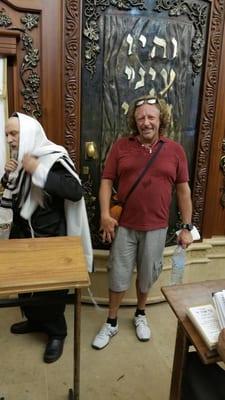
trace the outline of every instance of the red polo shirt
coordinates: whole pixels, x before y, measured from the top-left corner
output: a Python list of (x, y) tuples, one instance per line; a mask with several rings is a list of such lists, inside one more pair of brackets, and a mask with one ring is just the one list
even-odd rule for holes
[[(120, 220), (119, 225), (128, 228), (143, 231), (145, 231), (168, 227), (169, 210), (171, 202), (173, 186), (178, 183), (183, 183), (189, 181), (187, 159), (183, 147), (170, 139), (161, 136), (159, 141), (163, 141), (164, 143), (158, 155), (128, 199), (124, 207)], [(151, 154), (148, 149), (141, 145), (136, 137), (125, 137), (117, 140), (113, 146), (107, 158), (102, 178), (111, 180), (118, 183), (118, 196), (119, 200), (123, 200), (134, 182), (142, 171), (149, 159), (156, 150), (158, 144), (155, 145)]]

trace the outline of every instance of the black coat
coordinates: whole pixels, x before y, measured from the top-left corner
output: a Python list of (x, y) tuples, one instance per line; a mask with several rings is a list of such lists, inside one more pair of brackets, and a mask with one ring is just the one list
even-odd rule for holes
[(10, 238), (20, 238), (31, 237), (31, 227), (33, 231), (35, 237), (39, 237), (62, 236), (66, 235), (66, 222), (64, 210), (64, 200), (79, 201), (82, 197), (82, 188), (77, 179), (70, 174), (63, 166), (60, 162), (56, 162), (50, 170), (48, 174), (44, 189), (43, 190), (43, 207), (39, 206), (37, 208), (31, 216), (31, 226), (30, 228), (28, 221), (24, 219), (20, 216), (20, 209), (16, 198), (13, 198), (13, 213), (14, 215)]

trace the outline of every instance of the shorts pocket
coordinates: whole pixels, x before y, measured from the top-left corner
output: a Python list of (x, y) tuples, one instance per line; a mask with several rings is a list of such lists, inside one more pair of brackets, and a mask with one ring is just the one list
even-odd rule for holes
[(158, 279), (160, 274), (161, 274), (163, 266), (163, 265), (162, 261), (157, 261), (159, 262), (155, 262), (154, 265), (152, 277), (152, 284)]

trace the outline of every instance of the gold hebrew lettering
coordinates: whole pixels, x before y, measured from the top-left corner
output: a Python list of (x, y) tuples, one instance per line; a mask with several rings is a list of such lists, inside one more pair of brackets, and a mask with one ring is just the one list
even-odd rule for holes
[(129, 46), (128, 51), (128, 55), (130, 55), (134, 52), (132, 50), (133, 44), (133, 38), (129, 33), (127, 37), (127, 42)]
[(139, 69), (139, 74), (141, 77), (141, 79), (137, 82), (135, 86), (135, 90), (139, 88), (144, 86), (144, 82), (145, 72), (143, 68), (141, 66)]

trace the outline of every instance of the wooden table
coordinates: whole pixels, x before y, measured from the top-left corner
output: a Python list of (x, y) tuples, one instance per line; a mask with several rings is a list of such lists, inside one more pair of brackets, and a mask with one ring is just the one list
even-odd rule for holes
[(161, 288), (162, 292), (178, 319), (176, 340), (173, 365), (170, 393), (170, 400), (179, 400), (181, 397), (181, 391), (183, 374), (187, 357), (188, 350), (190, 345), (193, 345), (197, 351), (201, 359), (204, 364), (211, 364), (221, 360), (220, 359), (216, 350), (209, 350), (200, 336), (192, 323), (186, 315), (186, 311), (187, 307), (212, 303), (211, 293), (213, 292), (225, 289), (225, 279), (221, 279), (221, 280), (207, 281), (190, 284), (178, 285), (174, 285)]
[[(24, 304), (23, 300), (18, 298), (12, 299), (2, 297), (15, 294), (22, 293), (49, 291), (64, 289), (74, 289), (74, 295), (69, 294), (64, 296), (64, 301), (74, 304), (74, 382), (73, 380), (74, 388), (69, 390), (69, 400), (79, 400), (80, 364), (80, 334), (81, 298), (81, 288), (89, 286), (90, 282), (80, 237), (49, 237), (47, 238), (22, 239), (0, 240), (0, 307), (9, 307)], [(47, 300), (56, 303), (61, 300), (51, 297)], [(30, 304), (30, 299), (24, 301)]]

